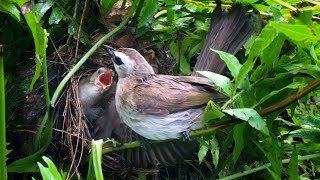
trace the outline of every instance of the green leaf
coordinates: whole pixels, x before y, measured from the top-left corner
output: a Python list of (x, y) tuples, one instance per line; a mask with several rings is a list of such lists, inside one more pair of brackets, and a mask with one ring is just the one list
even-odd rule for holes
[(263, 29), (261, 32), (254, 41), (251, 46), (250, 51), (248, 57), (248, 59), (244, 64), (240, 70), (238, 75), (235, 80), (235, 83), (233, 92), (236, 92), (236, 89), (243, 83), (246, 78), (248, 74), (252, 69), (255, 63), (257, 57), (261, 54), (264, 49), (268, 47), (277, 35), (277, 33), (275, 29), (269, 24), (267, 24)]
[(210, 141), (210, 149), (212, 157), (213, 163), (217, 168), (217, 166), (219, 162), (219, 158), (220, 152), (219, 147), (219, 143), (216, 137), (214, 135)]
[(256, 110), (248, 108), (244, 108), (240, 109), (230, 109), (224, 110), (222, 111), (232, 116), (234, 116), (241, 120), (248, 121), (249, 124), (254, 128), (258, 130), (267, 135), (269, 135), (269, 132), (267, 126), (265, 122), (257, 112)]
[(232, 159), (235, 164), (241, 153), (244, 146), (244, 140), (243, 133), (246, 126), (245, 124), (238, 124), (240, 125), (236, 125), (233, 129), (233, 137), (235, 144), (232, 155)]
[(44, 156), (42, 158), (46, 163), (48, 166), (48, 168), (45, 167), (40, 163), (39, 162), (37, 163), (39, 167), (41, 174), (43, 178), (43, 179), (47, 180), (45, 179), (52, 180), (50, 179), (58, 180), (62, 180), (62, 178), (54, 163), (48, 158)]
[(139, 21), (138, 26), (139, 28), (143, 26), (146, 22), (150, 21), (150, 18), (157, 12), (158, 6), (158, 0), (147, 0), (146, 3), (144, 10)]
[(320, 129), (318, 128), (303, 128), (305, 129), (300, 129), (290, 132), (291, 136), (295, 137), (299, 137), (304, 139), (305, 141), (315, 143), (320, 143)]
[(298, 162), (298, 156), (297, 152), (296, 147), (294, 147), (293, 152), (292, 152), (289, 164), (288, 173), (289, 171), (289, 179), (292, 180), (299, 180)]
[(211, 100), (207, 103), (207, 105), (205, 109), (204, 118), (206, 122), (210, 122), (210, 120), (212, 120), (224, 117), (225, 115), (225, 114), (221, 112), (217, 105)]
[(49, 25), (55, 24), (59, 24), (59, 23), (64, 16), (64, 15), (60, 8), (58, 7), (54, 7), (49, 19)]
[(69, 23), (68, 30), (68, 34), (70, 35), (74, 35), (77, 30), (79, 26), (78, 26), (77, 22), (73, 21), (72, 21), (70, 25)]
[(316, 116), (314, 116), (307, 114), (295, 114), (295, 117), (302, 123), (304, 124), (302, 125), (306, 125), (316, 128), (320, 128), (320, 118)]
[(209, 145), (207, 141), (206, 140), (206, 144), (201, 144), (198, 154), (199, 163), (202, 163), (209, 149)]
[(46, 12), (54, 5), (54, 1), (52, 0), (48, 0), (44, 2), (40, 2), (36, 4), (36, 8), (39, 13), (39, 16), (42, 17), (43, 17)]
[(228, 68), (231, 73), (231, 75), (235, 78), (237, 77), (242, 66), (239, 62), (237, 58), (233, 55), (229, 53), (225, 52), (212, 49), (211, 50), (219, 54), (220, 58), (225, 62)]
[(262, 63), (264, 63), (270, 67), (272, 67), (278, 59), (280, 53), (285, 40), (285, 36), (282, 34), (278, 34), (275, 38), (270, 44), (267, 48), (264, 49), (260, 56), (260, 59)]
[(298, 63), (300, 64), (292, 64), (289, 66), (285, 66), (284, 69), (293, 74), (301, 73), (308, 74), (315, 78), (320, 78), (320, 67), (315, 65), (302, 63)]
[(196, 71), (200, 74), (206, 77), (210, 80), (216, 85), (222, 89), (230, 98), (232, 95), (232, 85), (230, 79), (226, 77), (219, 74), (207, 71)]
[(113, 5), (118, 1), (116, 0), (102, 0), (101, 3), (101, 9), (103, 13), (104, 14), (106, 14), (112, 9)]
[(20, 12), (16, 6), (12, 3), (12, 1), (5, 0), (1, 0), (0, 3), (0, 11), (6, 13), (10, 15), (18, 21), (20, 21)]
[(287, 24), (276, 22), (271, 22), (272, 27), (283, 33), (289, 38), (296, 41), (311, 41), (309, 42), (317, 41), (320, 39), (319, 35), (314, 32), (314, 31), (312, 32), (309, 27), (305, 25), (293, 24)]
[(287, 89), (299, 89), (307, 85), (307, 83), (303, 80), (305, 79), (296, 78), (293, 83), (290, 84), (280, 89), (272, 91), (265, 96), (259, 100), (259, 102), (254, 105), (253, 108), (258, 107), (256, 106), (260, 105), (267, 100), (273, 96)]

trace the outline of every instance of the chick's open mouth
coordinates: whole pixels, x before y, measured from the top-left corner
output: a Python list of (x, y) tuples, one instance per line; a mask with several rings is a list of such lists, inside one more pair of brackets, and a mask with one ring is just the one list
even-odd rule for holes
[(109, 71), (108, 71), (104, 72), (105, 73), (99, 75), (98, 78), (98, 84), (104, 89), (105, 89), (111, 86), (112, 84), (112, 73)]

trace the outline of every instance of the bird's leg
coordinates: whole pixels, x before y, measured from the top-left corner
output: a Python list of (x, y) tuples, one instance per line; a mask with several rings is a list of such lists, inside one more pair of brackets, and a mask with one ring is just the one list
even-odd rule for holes
[(189, 141), (191, 141), (191, 139), (189, 135), (189, 131), (187, 130), (185, 131), (183, 131), (182, 134), (182, 140), (186, 142)]

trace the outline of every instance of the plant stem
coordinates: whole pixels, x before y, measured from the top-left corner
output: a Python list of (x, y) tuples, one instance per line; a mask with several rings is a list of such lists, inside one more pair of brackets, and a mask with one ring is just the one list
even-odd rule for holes
[(94, 53), (96, 49), (102, 45), (107, 39), (118, 31), (123, 27), (125, 26), (132, 16), (133, 13), (135, 9), (136, 5), (139, 0), (134, 0), (126, 17), (121, 23), (120, 25), (115, 28), (103, 37), (88, 51), (70, 71), (63, 79), (56, 89), (52, 98), (51, 105), (51, 106), (55, 106), (56, 103), (60, 96), (61, 92), (66, 84), (70, 79), (73, 75), (90, 56)]
[(3, 50), (3, 46), (1, 44), (0, 47), (0, 179), (7, 179), (7, 174), (6, 159), (6, 155), (7, 151), (6, 150), (6, 125), (5, 106), (5, 95), (4, 68)]
[[(265, 169), (270, 167), (271, 165), (271, 163), (267, 163), (267, 164), (251, 169), (243, 172), (238, 173), (225, 177), (218, 179), (221, 180), (229, 180), (242, 177), (248, 175)], [(320, 153), (316, 153), (318, 154), (312, 154), (304, 156), (302, 156), (298, 157), (298, 161), (310, 160), (311, 159), (320, 158)], [(282, 159), (282, 164), (286, 164), (290, 162), (290, 159), (284, 159), (283, 161)]]

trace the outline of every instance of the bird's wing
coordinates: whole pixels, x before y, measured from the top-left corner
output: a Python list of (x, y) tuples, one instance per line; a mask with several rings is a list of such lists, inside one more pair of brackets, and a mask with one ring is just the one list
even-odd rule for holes
[(225, 99), (227, 97), (222, 94), (218, 92), (213, 89), (215, 86), (208, 80), (204, 78), (183, 76), (179, 77), (162, 75), (154, 75), (147, 78), (142, 78), (143, 80), (134, 87), (131, 95), (134, 102), (137, 108), (143, 113), (148, 114), (161, 115), (165, 115), (170, 113), (187, 109), (194, 108), (198, 107), (207, 103), (210, 99), (217, 100)]

